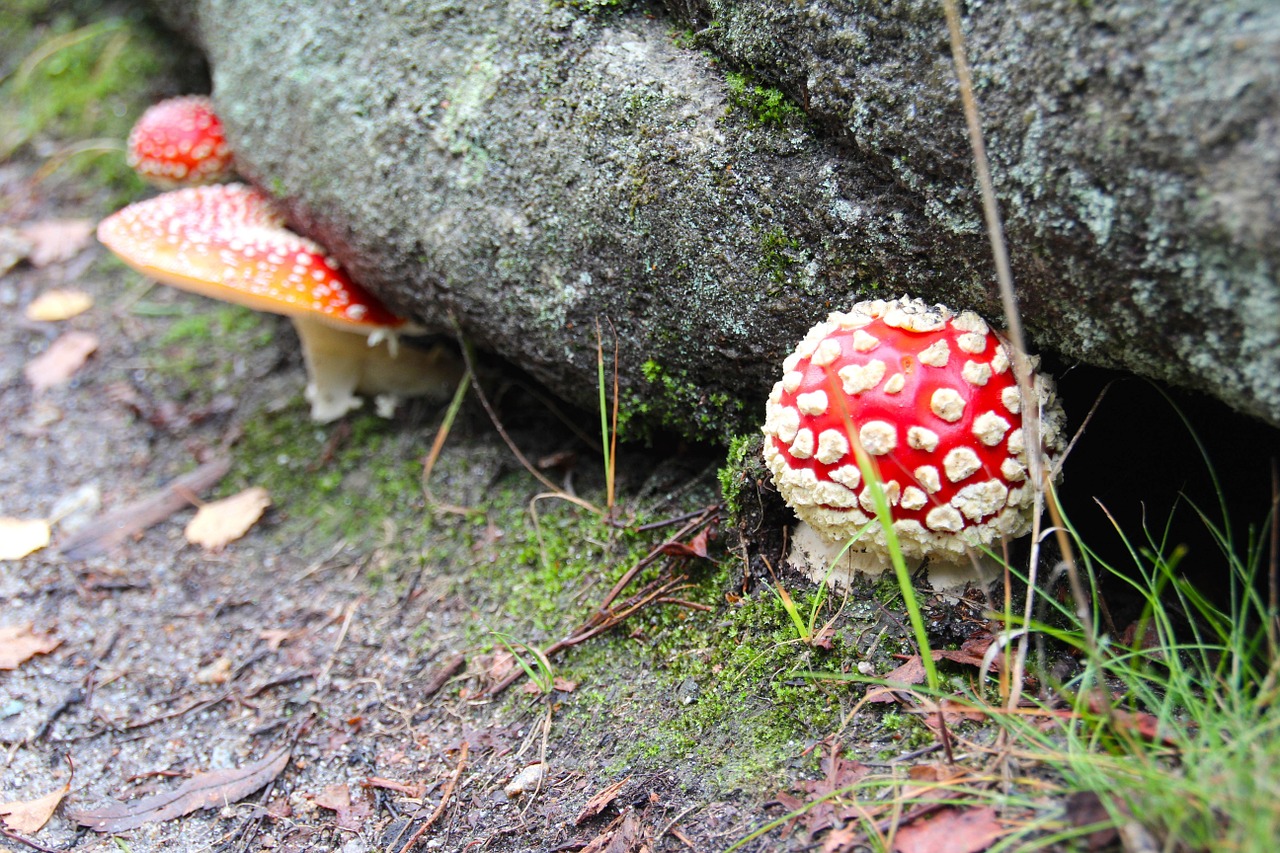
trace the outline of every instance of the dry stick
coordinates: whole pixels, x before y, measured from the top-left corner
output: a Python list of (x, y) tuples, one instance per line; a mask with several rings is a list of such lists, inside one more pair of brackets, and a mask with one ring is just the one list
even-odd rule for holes
[[(581, 624), (569, 638), (560, 640), (543, 650), (543, 654), (549, 657), (564, 649), (580, 643), (615, 626), (641, 606), (661, 596), (675, 591), (675, 586), (682, 578), (663, 582), (660, 587), (639, 604), (631, 605), (635, 597), (624, 604), (624, 610), (620, 613), (611, 613), (609, 609), (616, 598), (638, 573), (662, 556), (664, 547), (675, 543), (709, 523), (719, 510), (719, 505), (712, 505), (661, 544), (654, 548), (623, 575), (608, 592), (590, 617)], [(511, 673), (488, 691), (490, 696), (498, 695), (523, 675), (522, 669)]]
[(402, 848), (401, 847), (399, 853), (407, 853), (416, 843), (421, 836), (442, 816), (465, 765), (469, 749), (469, 742), (462, 741), (458, 763), (454, 771), (442, 792), (441, 801), (433, 813), (423, 825), (419, 827)]
[[(982, 202), (1012, 354), (1012, 361), (1020, 392), (1026, 441), (1029, 480), (1034, 486), (1032, 543), (1028, 569), (1028, 592), (1024, 615), (1024, 626), (1029, 627), (1033, 616), (1040, 543), (1040, 519), (1044, 504), (1039, 406), (1030, 404), (1036, 400), (1025, 343), (1000, 216), (993, 185), (957, 7), (955, 0), (942, 0), (948, 31)], [(1024, 631), (1020, 637), (1014, 663), (1008, 704), (1012, 709), (1020, 699), (1030, 636)]]
[(559, 497), (597, 514), (602, 514), (601, 510), (583, 499), (567, 493), (539, 471), (518, 448), (503, 426), (477, 378), (467, 342), (462, 338), (460, 328), (454, 319), (454, 325), (465, 367), (471, 378), (471, 385), (497, 432), (508, 448), (528, 473)]
[(356, 610), (363, 600), (363, 595), (349, 604), (346, 609), (339, 635), (331, 652), (324, 666), (317, 677), (317, 688), (323, 691), (328, 685), (330, 672), (335, 662), (337, 654), (344, 643)]
[[(669, 594), (685, 588), (683, 581), (687, 579), (683, 574), (676, 577), (656, 580), (624, 602), (620, 610), (607, 612), (603, 609), (598, 610), (575, 630), (569, 637), (556, 641), (540, 652), (542, 656), (548, 658), (566, 649), (580, 644), (598, 635), (614, 628), (638, 610)], [(516, 669), (487, 691), (489, 696), (497, 696), (525, 674), (523, 669)]]
[(432, 445), (424, 462), (421, 481), (424, 492), (430, 497), (428, 483), (432, 472), (450, 432), (464, 398), (472, 376), (469, 368), (461, 378), (434, 438)]
[(48, 847), (34, 840), (21, 835), (7, 828), (1, 820), (0, 822), (0, 834), (13, 841), (30, 847), (43, 853), (63, 853), (58, 848)]
[(718, 504), (707, 508), (699, 516), (688, 523), (660, 545), (650, 551), (648, 555), (640, 561), (624, 574), (605, 597), (599, 609), (602, 611), (610, 606), (612, 602), (639, 572), (657, 560), (662, 554), (662, 548), (677, 543), (688, 535), (707, 525), (716, 515), (720, 508)]

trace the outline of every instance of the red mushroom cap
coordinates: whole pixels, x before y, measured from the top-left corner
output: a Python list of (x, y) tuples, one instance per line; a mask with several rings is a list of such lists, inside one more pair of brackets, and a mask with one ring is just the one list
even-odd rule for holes
[[(1023, 440), (1022, 401), (1005, 346), (979, 316), (904, 298), (863, 302), (816, 325), (784, 363), (784, 377), (774, 386), (767, 407), (764, 454), (780, 492), (800, 517), (831, 542), (848, 540), (875, 518), (874, 504), (858, 467), (848, 429), (850, 422), (875, 469), (891, 506), (895, 529), (905, 555), (960, 561), (968, 548), (985, 546), (1002, 537), (1018, 537), (1028, 531), (1034, 494), (1027, 481), (1027, 449)], [(1062, 416), (1050, 378), (1036, 377), (1044, 460), (1049, 463), (1062, 447)], [(874, 523), (855, 544), (872, 555), (885, 553), (884, 532)]]
[(315, 319), (351, 332), (401, 328), (406, 322), (389, 311), (381, 302), (349, 279), (317, 244), (283, 228), (283, 220), (266, 195), (242, 184), (225, 184), (177, 190), (128, 206), (99, 223), (98, 239), (131, 267), (159, 281), (210, 297), (278, 314)]
[(203, 96), (185, 96), (165, 100), (147, 109), (130, 132), (127, 145), (127, 163), (145, 179), (164, 186), (207, 183), (229, 174), (232, 156), (225, 139), (221, 122), (213, 111), (210, 100)]

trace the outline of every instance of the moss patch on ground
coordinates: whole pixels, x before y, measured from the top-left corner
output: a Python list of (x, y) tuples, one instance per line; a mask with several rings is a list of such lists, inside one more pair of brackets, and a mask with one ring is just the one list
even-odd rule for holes
[(44, 162), (40, 176), (65, 183), (82, 182), (108, 191), (106, 212), (131, 200), (145, 188), (142, 182), (125, 163), (124, 143), (131, 125), (144, 109), (165, 93), (158, 90), (159, 81), (197, 77), (167, 44), (174, 38), (133, 6), (80, 2), (59, 4), (21, 0), (0, 10), (0, 162), (26, 148), (39, 149)]

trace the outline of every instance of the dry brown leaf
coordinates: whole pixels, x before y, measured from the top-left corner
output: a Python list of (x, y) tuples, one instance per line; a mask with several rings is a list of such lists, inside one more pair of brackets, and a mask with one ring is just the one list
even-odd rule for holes
[(99, 341), (98, 337), (90, 333), (79, 331), (71, 331), (62, 335), (54, 341), (44, 353), (31, 360), (24, 369), (24, 375), (37, 394), (50, 388), (68, 381), (98, 347)]
[(51, 635), (34, 633), (32, 624), (28, 623), (23, 625), (0, 627), (0, 670), (12, 670), (36, 655), (49, 653), (61, 645), (61, 640)]
[(285, 747), (255, 763), (238, 768), (196, 774), (173, 790), (127, 803), (117, 803), (98, 810), (74, 812), (69, 816), (79, 824), (101, 832), (120, 832), (147, 824), (176, 818), (201, 809), (218, 808), (255, 793), (277, 777), (290, 760), (290, 749)]
[(47, 546), (50, 540), (50, 529), (47, 519), (20, 519), (8, 517), (0, 517), (0, 560), (17, 560)]
[(306, 632), (300, 629), (263, 629), (259, 631), (258, 637), (266, 642), (269, 651), (273, 652), (278, 651), (282, 644), (288, 641), (291, 641)]
[(214, 551), (220, 550), (229, 543), (243, 536), (261, 516), (271, 502), (267, 490), (261, 487), (252, 487), (233, 496), (206, 504), (200, 508), (184, 530), (184, 535), (188, 541)]
[(42, 267), (52, 263), (68, 260), (88, 246), (97, 225), (93, 221), (85, 219), (68, 219), (66, 220), (50, 220), (31, 224), (20, 229), (20, 233), (31, 245), (27, 258), (34, 267)]
[(93, 297), (85, 292), (72, 289), (52, 289), (40, 295), (27, 306), (25, 313), (28, 319), (37, 322), (53, 322), (66, 320), (79, 315), (90, 309), (94, 303)]
[(630, 782), (632, 777), (629, 776), (604, 788), (591, 797), (581, 810), (575, 820), (573, 825), (578, 826), (585, 821), (597, 815), (607, 807), (619, 794), (624, 786)]
[(0, 803), (0, 822), (5, 824), (12, 831), (30, 834), (37, 832), (46, 824), (70, 789), (70, 778), (62, 787), (34, 800)]
[(361, 797), (352, 800), (348, 786), (344, 784), (327, 785), (313, 800), (320, 807), (335, 811), (337, 828), (355, 831), (362, 827), (366, 818), (371, 814), (371, 807), (368, 801)]
[(897, 853), (977, 853), (986, 849), (1005, 834), (1005, 829), (997, 818), (994, 807), (963, 809), (946, 808), (930, 818), (917, 820), (899, 828), (894, 838), (893, 850)]

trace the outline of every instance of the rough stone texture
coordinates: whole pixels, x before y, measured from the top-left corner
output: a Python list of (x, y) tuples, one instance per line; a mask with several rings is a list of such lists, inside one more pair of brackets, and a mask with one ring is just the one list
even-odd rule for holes
[[(996, 316), (998, 305), (942, 12), (936, 1), (798, 3), (787, 0), (689, 0), (586, 11), (546, 0), (309, 3), (254, 0), (155, 0), (209, 54), (216, 101), (247, 177), (287, 200), (294, 224), (329, 246), (361, 281), (438, 330), (453, 311), (467, 334), (581, 403), (594, 400), (596, 319), (617, 328), (627, 411), (708, 436), (755, 424), (780, 360), (815, 319), (863, 297), (905, 292)], [(1103, 4), (1009, 0), (966, 4), (964, 24), (1020, 295), (1032, 342), (1072, 360), (1119, 367), (1207, 392), (1280, 426), (1280, 6), (1267, 0)], [(764, 122), (727, 81), (735, 69), (786, 92), (803, 110)]]

